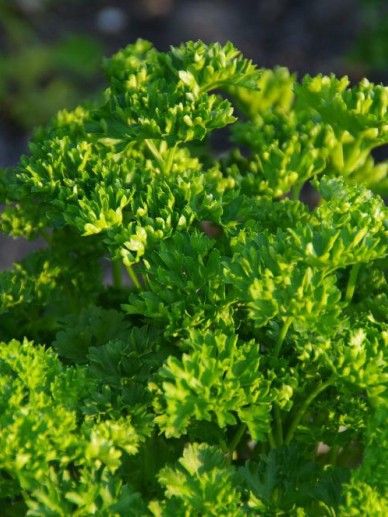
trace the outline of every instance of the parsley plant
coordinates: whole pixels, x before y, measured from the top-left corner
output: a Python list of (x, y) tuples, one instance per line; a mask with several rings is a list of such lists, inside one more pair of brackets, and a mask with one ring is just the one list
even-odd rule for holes
[[(387, 163), (375, 163), (372, 151), (388, 143), (388, 88), (364, 80), (351, 87), (347, 78), (319, 75), (298, 80), (284, 68), (260, 70), (231, 45), (189, 42), (162, 54), (142, 39), (122, 50), (104, 64), (110, 84), (100, 103), (60, 112), (48, 127), (37, 131), (18, 167), (0, 174), (1, 229), (11, 237), (43, 238), (47, 245), (0, 275), (0, 503), (2, 515), (57, 516), (244, 516), (248, 515), (373, 516), (388, 515), (387, 350), (387, 213), (381, 195), (387, 194)], [(314, 206), (304, 203), (306, 187), (316, 196)], [(222, 153), (211, 134), (222, 128)], [(112, 282), (102, 272), (111, 267)]]

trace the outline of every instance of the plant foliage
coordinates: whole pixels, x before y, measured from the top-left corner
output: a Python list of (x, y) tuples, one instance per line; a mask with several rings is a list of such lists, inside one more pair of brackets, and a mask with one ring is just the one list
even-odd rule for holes
[[(352, 87), (347, 79), (319, 75), (298, 80), (285, 69), (260, 70), (231, 45), (186, 43), (163, 54), (141, 39), (105, 62), (109, 84), (101, 104), (60, 112), (47, 128), (38, 130), (17, 169), (3, 171), (0, 177), (1, 229), (12, 237), (43, 238), (47, 245), (0, 275), (0, 502), (3, 515), (57, 516), (108, 516), (383, 515), (387, 513), (387, 282), (387, 213), (381, 194), (387, 193), (387, 163), (375, 163), (372, 151), (388, 143), (388, 89), (364, 80)], [(218, 151), (211, 133), (223, 127), (223, 152)], [(307, 190), (316, 203), (305, 203)]]

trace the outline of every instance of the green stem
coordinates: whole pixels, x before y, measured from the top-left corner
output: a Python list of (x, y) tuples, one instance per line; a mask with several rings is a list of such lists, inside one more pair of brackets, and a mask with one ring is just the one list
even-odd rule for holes
[(353, 297), (356, 285), (357, 279), (361, 265), (362, 264), (354, 264), (351, 269), (346, 289), (345, 298), (345, 300), (349, 303), (350, 303)]
[(271, 428), (268, 434), (268, 439), (270, 446), (271, 449), (275, 449), (277, 448), (275, 440), (273, 434), (273, 433)]
[(154, 451), (152, 449), (151, 444), (146, 442), (144, 446), (143, 447), (142, 454), (139, 456), (143, 458), (143, 465), (144, 473), (146, 477), (146, 479), (149, 479), (149, 477), (152, 472), (152, 468), (154, 464), (153, 457), (153, 453)]
[(163, 160), (162, 156), (154, 143), (151, 139), (145, 139), (144, 141), (151, 153), (161, 166), (164, 164), (164, 160)]
[(282, 345), (284, 341), (288, 331), (291, 323), (292, 323), (292, 318), (287, 318), (284, 322), (279, 334), (277, 342), (275, 348), (274, 353), (275, 357), (278, 357), (280, 353)]
[(291, 190), (291, 199), (294, 200), (299, 200), (300, 196), (300, 193), (303, 185), (302, 183), (298, 183), (294, 185), (294, 186)]
[(222, 451), (225, 455), (228, 455), (230, 452), (227, 442), (223, 439), (219, 441), (219, 445)]
[(241, 423), (238, 429), (233, 437), (229, 448), (230, 452), (233, 452), (237, 447), (247, 428), (246, 424), (242, 423)]
[(126, 269), (130, 278), (137, 289), (141, 289), (141, 285), (139, 280), (137, 276), (133, 270), (131, 266), (128, 265), (127, 264)]
[(223, 81), (219, 80), (221, 81), (213, 81), (208, 83), (204, 85), (199, 89), (199, 93), (201, 94), (209, 92), (211, 90), (222, 88), (224, 86), (226, 86), (227, 81)]
[(175, 155), (176, 147), (170, 148), (167, 154), (167, 159), (165, 163), (164, 170), (164, 171), (167, 175), (171, 170), (173, 164), (173, 160)]
[(327, 381), (319, 383), (316, 387), (305, 400), (297, 412), (290, 426), (285, 439), (284, 444), (289, 445), (293, 438), (296, 430), (307, 410), (316, 397), (324, 390), (333, 383), (333, 378), (329, 378)]
[(165, 159), (156, 146), (154, 142), (150, 139), (146, 139), (145, 142), (147, 146), (151, 153), (157, 161), (160, 167), (165, 174), (169, 173), (172, 167), (174, 156), (175, 156), (176, 146), (171, 148), (166, 152), (167, 158)]
[(283, 442), (283, 434), (282, 421), (281, 414), (279, 406), (276, 403), (274, 406), (275, 430), (276, 432), (276, 439), (277, 445), (278, 447), (282, 446)]
[(332, 446), (329, 452), (328, 459), (329, 463), (333, 465), (336, 465), (339, 452), (340, 452), (340, 447), (337, 443), (337, 445)]
[(112, 266), (113, 286), (119, 290), (122, 286), (122, 275), (121, 273), (122, 263), (120, 259), (113, 259), (112, 262)]

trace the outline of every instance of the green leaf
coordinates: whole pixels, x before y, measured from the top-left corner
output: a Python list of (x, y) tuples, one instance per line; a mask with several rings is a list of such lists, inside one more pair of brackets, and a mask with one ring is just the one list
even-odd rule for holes
[(234, 488), (234, 479), (236, 474), (233, 468), (227, 464), (225, 457), (215, 448), (202, 444), (193, 443), (186, 447), (176, 469), (167, 466), (159, 474), (159, 481), (165, 488), (165, 492), (168, 499), (165, 514), (170, 515), (169, 505), (170, 501), (176, 505), (170, 507), (182, 514), (215, 516), (220, 515), (229, 515), (235, 517), (244, 515), (240, 501), (240, 494)]
[(259, 374), (259, 347), (254, 341), (244, 344), (238, 344), (236, 337), (218, 332), (202, 335), (197, 332), (192, 332), (185, 345), (191, 351), (180, 358), (170, 357), (158, 373), (158, 385), (151, 384), (150, 388), (158, 394), (154, 404), (157, 415), (155, 420), (168, 437), (173, 436), (178, 437), (185, 433), (193, 421), (215, 421), (221, 429), (237, 423), (237, 417), (246, 424), (253, 439), (261, 440), (268, 431), (269, 425), (270, 401), (268, 393), (268, 382)]

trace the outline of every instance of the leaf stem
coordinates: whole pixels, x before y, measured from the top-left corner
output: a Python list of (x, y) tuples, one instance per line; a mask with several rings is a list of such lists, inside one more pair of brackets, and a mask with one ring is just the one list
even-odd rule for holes
[(294, 200), (299, 200), (300, 196), (300, 194), (303, 184), (301, 183), (297, 183), (292, 187), (291, 192), (291, 199)]
[(283, 443), (283, 431), (281, 414), (279, 406), (276, 403), (274, 406), (275, 430), (276, 432), (276, 438), (277, 446), (280, 447)]
[(307, 410), (316, 397), (324, 390), (333, 383), (333, 379), (331, 376), (326, 382), (320, 382), (310, 394), (304, 401), (297, 412), (290, 426), (284, 441), (285, 445), (289, 445), (294, 436), (296, 430)]
[(242, 423), (241, 423), (235, 434), (232, 439), (229, 448), (230, 452), (233, 452), (237, 447), (247, 428), (246, 424)]
[(292, 318), (288, 317), (284, 322), (279, 334), (277, 342), (275, 348), (274, 353), (275, 357), (278, 357), (280, 353), (282, 345), (284, 341), (288, 331), (291, 323), (292, 323)]
[(277, 447), (273, 434), (272, 429), (270, 429), (268, 435), (268, 439), (270, 446), (271, 449), (276, 449)]
[(345, 300), (349, 303), (350, 303), (353, 297), (356, 285), (357, 279), (361, 265), (360, 263), (353, 265), (350, 272), (346, 289), (345, 298)]
[(137, 289), (141, 289), (141, 285), (139, 280), (133, 269), (130, 265), (126, 265), (126, 269), (130, 278)]
[(171, 170), (176, 150), (176, 146), (169, 148), (166, 152), (167, 157), (165, 160), (161, 152), (157, 148), (154, 142), (150, 139), (145, 139), (144, 141), (148, 148), (151, 153), (157, 161), (160, 167), (165, 174), (168, 174)]
[(328, 460), (330, 464), (335, 465), (336, 465), (338, 456), (340, 451), (340, 446), (337, 444), (333, 446), (330, 449), (328, 456)]
[(173, 161), (175, 154), (176, 148), (175, 146), (171, 148), (170, 148), (167, 153), (167, 159), (165, 163), (164, 170), (165, 173), (168, 174), (170, 173), (173, 163)]
[(151, 153), (161, 166), (162, 165), (164, 164), (164, 161), (161, 154), (160, 153), (155, 144), (151, 139), (145, 139), (144, 141)]
[(122, 286), (122, 275), (121, 271), (122, 263), (120, 259), (116, 258), (112, 260), (112, 269), (113, 285), (116, 289), (120, 289)]

